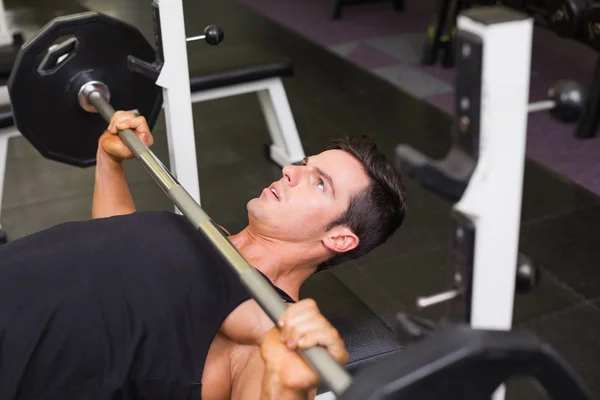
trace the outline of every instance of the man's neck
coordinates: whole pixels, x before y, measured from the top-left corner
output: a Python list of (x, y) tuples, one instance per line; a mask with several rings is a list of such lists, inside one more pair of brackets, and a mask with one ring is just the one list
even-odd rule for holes
[(249, 263), (269, 278), (273, 284), (285, 292), (296, 301), (299, 297), (300, 286), (316, 269), (319, 263), (306, 246), (285, 242), (258, 234), (248, 227), (239, 233), (228, 238)]

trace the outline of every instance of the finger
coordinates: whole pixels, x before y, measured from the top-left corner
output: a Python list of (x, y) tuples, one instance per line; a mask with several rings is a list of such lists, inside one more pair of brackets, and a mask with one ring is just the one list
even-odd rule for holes
[(111, 125), (113, 129), (113, 130), (118, 127), (116, 126), (121, 123), (121, 125), (124, 121), (131, 120), (137, 118), (137, 115), (135, 114), (131, 111), (117, 111), (113, 116), (111, 119)]
[(286, 340), (291, 336), (293, 331), (298, 329), (309, 321), (313, 319), (318, 319), (321, 315), (318, 311), (311, 309), (306, 309), (296, 313), (290, 316), (285, 316), (282, 320), (284, 324), (281, 330), (281, 334), (282, 340)]
[[(125, 113), (115, 118), (113, 122), (113, 126), (118, 129), (122, 126), (127, 125), (125, 129), (131, 127), (132, 121), (139, 118), (130, 113)], [(120, 128), (123, 129), (125, 128)]]
[(145, 143), (148, 147), (150, 147), (152, 146), (154, 142), (153, 135), (150, 133), (147, 133), (143, 134), (144, 138), (143, 139)]
[(297, 309), (297, 308), (285, 313), (280, 320), (281, 322), (281, 327), (282, 331), (285, 331), (289, 325), (296, 325), (302, 321), (308, 318), (315, 317), (321, 315), (318, 309), (311, 308)]
[(137, 116), (133, 111), (127, 110), (117, 110), (119, 111), (115, 111), (115, 112), (111, 118), (112, 120), (123, 117), (128, 115), (133, 117)]
[(132, 129), (139, 138), (149, 147), (153, 146), (154, 141), (153, 136), (150, 130), (146, 120), (143, 116), (131, 118), (124, 117), (116, 121), (116, 130), (121, 131), (127, 129)]
[(309, 331), (300, 338), (297, 343), (297, 349), (308, 349), (317, 346), (321, 346), (326, 347), (328, 351), (335, 360), (341, 363), (347, 362), (348, 354), (343, 341), (338, 332), (333, 327), (326, 329), (317, 329)]
[(123, 114), (123, 111), (114, 111), (116, 112), (112, 115), (110, 123), (111, 122), (112, 124), (112, 122)]
[(290, 349), (295, 349), (299, 340), (305, 335), (312, 331), (319, 330), (329, 330), (331, 327), (326, 320), (322, 317), (314, 317), (305, 320), (301, 323), (292, 327), (288, 332), (285, 338), (282, 339), (284, 340)]
[(148, 125), (144, 117), (143, 116), (137, 117), (131, 117), (125, 116), (120, 118), (115, 121), (115, 127), (120, 130), (131, 129), (148, 134), (150, 133)]
[(145, 143), (149, 148), (154, 142), (154, 140), (146, 119), (142, 116), (138, 116), (133, 120), (131, 122), (134, 127), (136, 133)]
[(289, 306), (278, 321), (278, 325), (281, 327), (284, 327), (287, 320), (294, 317), (296, 315), (304, 312), (307, 310), (313, 310), (319, 312), (318, 307), (316, 303), (313, 299), (305, 299)]
[(115, 128), (114, 125), (115, 121), (120, 118), (125, 114), (125, 111), (116, 111), (111, 118), (107, 131), (113, 134), (117, 133)]

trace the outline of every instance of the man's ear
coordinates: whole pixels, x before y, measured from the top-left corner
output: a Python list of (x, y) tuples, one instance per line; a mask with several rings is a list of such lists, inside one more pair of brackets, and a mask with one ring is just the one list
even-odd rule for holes
[(323, 240), (324, 245), (329, 249), (334, 252), (338, 253), (342, 253), (350, 251), (354, 249), (358, 246), (360, 241), (358, 237), (352, 230), (345, 226), (337, 226), (327, 231)]

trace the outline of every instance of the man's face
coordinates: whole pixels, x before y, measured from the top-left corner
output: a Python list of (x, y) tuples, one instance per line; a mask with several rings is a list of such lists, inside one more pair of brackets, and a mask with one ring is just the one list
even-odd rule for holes
[(361, 192), (369, 184), (369, 179), (360, 162), (349, 154), (341, 150), (329, 150), (314, 156), (307, 157), (301, 166), (290, 165), (283, 168), (282, 178), (263, 190), (259, 197), (251, 200), (248, 204), (250, 225), (263, 234), (282, 240), (293, 242), (318, 242), (327, 234), (326, 229), (329, 224), (347, 211), (352, 196)]

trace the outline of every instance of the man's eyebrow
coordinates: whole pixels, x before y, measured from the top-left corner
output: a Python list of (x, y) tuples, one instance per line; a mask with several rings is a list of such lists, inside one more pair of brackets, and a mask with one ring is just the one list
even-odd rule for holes
[(297, 162), (293, 165), (306, 165), (308, 161), (308, 157), (306, 156), (301, 160), (303, 161)]
[[(332, 190), (333, 197), (335, 198), (335, 188), (331, 176), (324, 171), (319, 168), (320, 167), (314, 166), (315, 171), (322, 176), (327, 180)], [(308, 164), (309, 158), (310, 157), (305, 157), (304, 162), (304, 164)]]

